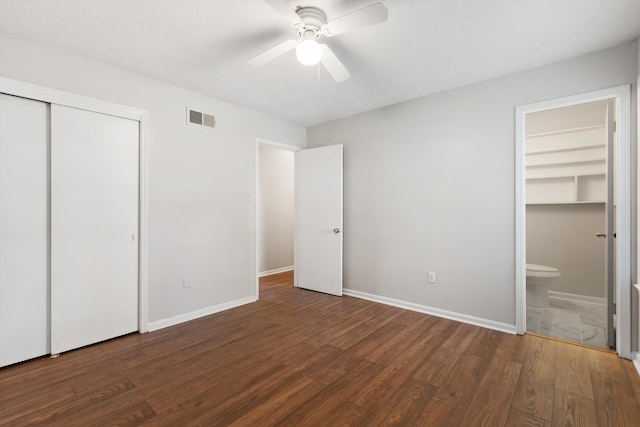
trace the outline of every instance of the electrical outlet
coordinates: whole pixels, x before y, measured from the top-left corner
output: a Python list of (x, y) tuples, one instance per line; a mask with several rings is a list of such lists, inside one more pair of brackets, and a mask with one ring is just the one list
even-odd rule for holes
[(437, 283), (436, 282), (436, 273), (434, 272), (428, 272), (428, 283), (433, 284)]
[(184, 276), (182, 285), (184, 289), (187, 289), (191, 287), (191, 282), (190, 277), (186, 276)]

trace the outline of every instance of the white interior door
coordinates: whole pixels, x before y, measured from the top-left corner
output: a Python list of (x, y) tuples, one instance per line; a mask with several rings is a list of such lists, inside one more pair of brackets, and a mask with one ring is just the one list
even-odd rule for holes
[(342, 295), (343, 212), (343, 145), (335, 145), (298, 151), (296, 164), (297, 222), (297, 237), (296, 283), (298, 287), (336, 295)]
[(47, 155), (48, 141), (48, 105), (41, 102), (0, 94), (0, 366), (5, 366), (49, 353), (48, 322), (48, 161)]
[(138, 323), (138, 185), (139, 126), (137, 121), (52, 104), (51, 109), (51, 353), (58, 353), (136, 331)]

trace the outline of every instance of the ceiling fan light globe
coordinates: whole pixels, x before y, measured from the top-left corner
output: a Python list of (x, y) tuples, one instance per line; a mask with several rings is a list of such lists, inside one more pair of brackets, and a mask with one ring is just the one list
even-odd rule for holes
[(299, 62), (304, 65), (316, 65), (320, 61), (322, 53), (321, 47), (315, 40), (311, 39), (304, 39), (297, 44), (296, 51), (296, 55)]

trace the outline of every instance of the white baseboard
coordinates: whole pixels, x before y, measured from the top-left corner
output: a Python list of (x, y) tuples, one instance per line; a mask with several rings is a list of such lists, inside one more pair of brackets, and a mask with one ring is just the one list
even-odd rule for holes
[(270, 270), (259, 272), (258, 277), (262, 277), (274, 274), (282, 273), (283, 272), (290, 271), (294, 269), (294, 268), (293, 264), (292, 266), (288, 266)]
[(632, 361), (639, 375), (640, 375), (640, 352), (632, 352)]
[(148, 329), (150, 332), (175, 325), (192, 320), (236, 307), (257, 301), (256, 296), (252, 296), (236, 300), (235, 300), (187, 313), (158, 321), (150, 322)]
[(414, 311), (465, 323), (511, 334), (516, 334), (516, 330), (515, 325), (508, 324), (449, 311), (427, 306), (390, 298), (371, 294), (359, 291), (348, 289), (343, 289), (343, 294), (372, 301)]
[(576, 301), (597, 304), (606, 305), (606, 299), (604, 298), (594, 297), (569, 293), (554, 291), (549, 290), (548, 293), (549, 297), (566, 300)]

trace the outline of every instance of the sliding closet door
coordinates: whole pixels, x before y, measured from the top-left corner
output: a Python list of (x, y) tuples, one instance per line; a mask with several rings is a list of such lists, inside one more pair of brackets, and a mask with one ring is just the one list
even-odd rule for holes
[(0, 94), (0, 367), (43, 355), (49, 353), (48, 342), (48, 206), (47, 157), (48, 135), (48, 104)]
[(51, 105), (51, 353), (58, 353), (136, 331), (138, 327), (138, 176), (139, 130), (137, 121), (66, 107)]

